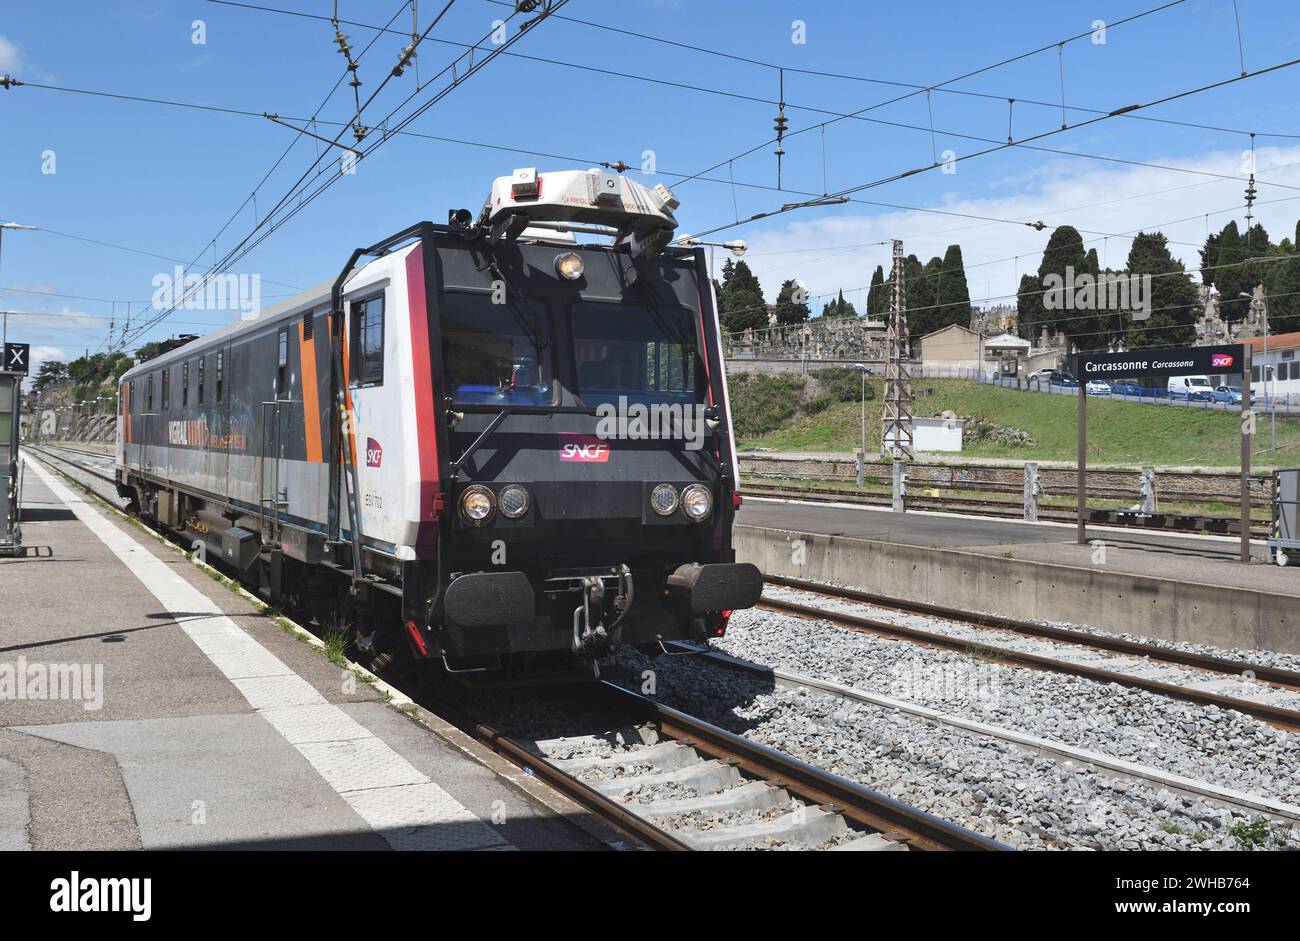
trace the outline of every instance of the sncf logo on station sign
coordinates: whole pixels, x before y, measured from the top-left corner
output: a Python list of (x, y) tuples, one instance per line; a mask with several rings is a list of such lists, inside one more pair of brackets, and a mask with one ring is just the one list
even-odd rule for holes
[(383, 451), (382, 446), (373, 438), (368, 438), (366, 449), (366, 466), (378, 468), (382, 466)]
[(565, 462), (608, 463), (610, 455), (610, 447), (609, 443), (599, 438), (584, 435), (570, 434), (563, 434), (559, 436), (561, 441), (560, 454), (560, 461)]
[(1232, 367), (1235, 361), (1232, 355), (1221, 353), (1216, 353), (1211, 356), (1211, 366), (1214, 368), (1221, 368), (1226, 369)]

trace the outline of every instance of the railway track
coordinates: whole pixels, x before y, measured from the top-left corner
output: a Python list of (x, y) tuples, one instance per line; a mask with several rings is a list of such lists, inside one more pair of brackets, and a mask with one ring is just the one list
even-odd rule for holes
[(590, 689), (607, 718), (595, 732), (531, 740), (507, 734), (441, 703), (436, 710), (480, 741), (653, 850), (805, 849), (885, 851), (1006, 850), (1001, 844), (891, 798), (613, 684), (602, 681)]
[(109, 454), (59, 445), (38, 445), (24, 444), (25, 449), (49, 459), (61, 462), (72, 467), (99, 480), (116, 485), (116, 478), (111, 474), (90, 466), (83, 461), (73, 459), (54, 452), (56, 451), (96, 458), (112, 464), (113, 456)]
[(807, 618), (822, 620), (842, 628), (893, 637), (928, 646), (978, 653), (1023, 667), (1074, 675), (1105, 683), (1115, 683), (1202, 705), (1236, 710), (1292, 731), (1300, 731), (1300, 673), (1106, 635), (986, 615), (779, 576), (765, 575), (767, 584), (796, 590), (837, 605), (864, 605), (886, 612), (940, 619), (942, 624), (922, 627), (892, 619), (765, 594), (759, 607)]
[[(647, 848), (667, 851), (733, 849), (815, 848), (882, 851), (1005, 850), (1005, 845), (610, 683), (602, 682), (583, 688), (581, 694), (603, 718), (591, 732), (535, 740), (500, 729), (445, 699), (432, 697), (426, 688), (398, 681), (406, 694)], [(115, 484), (113, 477), (53, 451), (104, 457), (81, 449), (40, 446), (30, 449), (66, 475), (84, 474), (104, 484)], [(109, 503), (113, 491), (97, 486), (97, 496)], [(661, 794), (658, 800), (642, 800), (645, 793)]]

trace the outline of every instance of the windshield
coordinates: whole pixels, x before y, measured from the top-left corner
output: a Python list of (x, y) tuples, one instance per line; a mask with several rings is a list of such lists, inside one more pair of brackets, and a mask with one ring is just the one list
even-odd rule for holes
[(518, 300), (495, 305), (489, 295), (449, 292), (442, 294), (441, 313), (443, 361), (447, 384), (455, 402), (465, 404), (550, 405), (554, 398), (554, 368), (550, 348), (550, 319), (544, 305), (534, 300)]
[(631, 403), (703, 403), (707, 383), (698, 350), (695, 313), (683, 307), (630, 304), (577, 302), (570, 311), (577, 393), (587, 407), (606, 403), (617, 404), (621, 396)]
[(1190, 377), (1187, 383), (1191, 386), (1209, 388), (1210, 384), (1207, 378), (1203, 377)]

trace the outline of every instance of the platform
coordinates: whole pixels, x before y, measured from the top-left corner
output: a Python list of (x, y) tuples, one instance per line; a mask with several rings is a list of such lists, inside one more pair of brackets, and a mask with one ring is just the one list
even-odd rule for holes
[(738, 524), (871, 539), (906, 545), (961, 549), (1028, 560), (1091, 565), (1098, 540), (1106, 544), (1106, 566), (1116, 571), (1195, 581), (1227, 587), (1248, 588), (1300, 596), (1300, 567), (1280, 567), (1267, 561), (1263, 540), (1252, 542), (1252, 564), (1241, 565), (1239, 537), (1171, 534), (1115, 527), (1088, 526), (1088, 545), (1077, 545), (1075, 524), (1052, 522), (1032, 523), (931, 511), (894, 512), (888, 508), (773, 500), (747, 496), (737, 518)]
[[(1111, 527), (1088, 527), (1089, 545), (1077, 545), (1074, 525), (1000, 520), (943, 513), (893, 510), (842, 504), (816, 504), (748, 497), (739, 513), (736, 540), (738, 557), (774, 574), (840, 582), (876, 593), (1012, 617), (1068, 622), (1155, 638), (1300, 654), (1300, 568), (1267, 563), (1263, 542), (1255, 543), (1252, 564), (1239, 562), (1239, 540), (1229, 537), (1158, 534)], [(801, 535), (807, 537), (797, 554), (793, 547)]]
[(216, 581), (169, 545), (105, 508), (29, 457), (24, 495), (24, 543), (50, 547), (51, 557), (0, 560), (0, 849), (245, 848), (296, 849), (600, 849), (606, 845), (522, 773), (467, 743), (416, 722), (384, 701), (382, 694), (258, 612), (251, 600)]

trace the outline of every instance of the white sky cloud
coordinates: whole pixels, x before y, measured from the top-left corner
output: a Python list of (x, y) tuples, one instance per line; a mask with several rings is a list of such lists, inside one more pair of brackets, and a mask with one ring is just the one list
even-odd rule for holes
[[(760, 279), (769, 302), (774, 300), (783, 279), (798, 278), (813, 295), (832, 294), (842, 287), (861, 312), (874, 266), (882, 264), (888, 277), (891, 238), (903, 238), (905, 254), (916, 254), (924, 263), (954, 242), (961, 245), (973, 303), (1013, 303), (1013, 295), (1021, 274), (1036, 270), (1051, 230), (902, 210), (866, 216), (852, 204), (809, 222), (793, 214), (783, 226), (718, 233), (713, 239), (746, 238), (750, 251), (744, 258)], [(1234, 217), (1243, 226), (1244, 182), (1155, 169), (1062, 158), (1049, 160), (1024, 177), (1005, 181), (996, 188), (1015, 195), (975, 198), (954, 196), (926, 208), (1020, 221), (1072, 225), (1082, 231), (1086, 249), (1094, 246), (1106, 265), (1123, 267), (1131, 244), (1129, 237), (1104, 237), (1101, 233), (1129, 234), (1158, 228), (1172, 241), (1171, 250), (1189, 269), (1197, 267), (1207, 228), (1215, 233)], [(1291, 190), (1257, 181), (1256, 221), (1263, 223), (1274, 242), (1293, 237), (1300, 212), (1300, 146), (1257, 149), (1257, 179), (1297, 187)], [(1240, 151), (1218, 152), (1151, 158), (1148, 162), (1234, 176), (1243, 175)], [(892, 203), (888, 186), (858, 194), (863, 198)], [(950, 182), (949, 190), (960, 184), (959, 176), (933, 178)], [(719, 248), (716, 258), (718, 273), (727, 253)], [(825, 298), (815, 298), (813, 312), (819, 314)]]
[(0, 34), (0, 72), (10, 73), (18, 71), (24, 65), (19, 47), (15, 43)]

